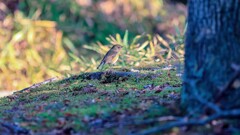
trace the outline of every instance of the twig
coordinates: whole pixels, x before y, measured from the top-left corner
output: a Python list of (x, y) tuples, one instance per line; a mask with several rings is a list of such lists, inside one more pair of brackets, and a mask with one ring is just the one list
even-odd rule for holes
[(199, 80), (190, 80), (188, 81), (191, 86), (193, 89), (191, 91), (193, 97), (194, 95), (195, 100), (196, 98), (198, 102), (215, 111), (216, 112), (220, 112), (221, 110), (218, 106), (213, 103), (209, 101), (207, 101), (201, 97), (201, 95), (197, 93), (197, 89), (196, 85), (198, 81)]
[(14, 94), (18, 93), (22, 93), (32, 88), (36, 88), (48, 83), (53, 82), (59, 79), (56, 78), (58, 77), (53, 77), (55, 78), (51, 78), (39, 83), (34, 84), (31, 86), (18, 91), (14, 92)]
[[(96, 124), (101, 126), (104, 125), (105, 128), (111, 128), (119, 126), (120, 124), (124, 126), (134, 125), (136, 126), (140, 125), (144, 125), (148, 124), (149, 126), (149, 124), (162, 122), (173, 121), (175, 120), (176, 121), (181, 119), (181, 117), (179, 117), (168, 115), (170, 116), (162, 116), (158, 118), (153, 118), (139, 121), (135, 121), (134, 119), (138, 119), (140, 117), (136, 117), (130, 116), (124, 119), (125, 120), (120, 123), (121, 122), (113, 122), (105, 124), (104, 123), (103, 124), (104, 120), (100, 122), (99, 122)], [(91, 126), (95, 126), (97, 125), (93, 125), (96, 123), (91, 123)]]
[(206, 124), (214, 120), (222, 118), (233, 118), (240, 117), (240, 109), (234, 109), (236, 110), (222, 111), (220, 112), (215, 114), (215, 115), (208, 116), (208, 117), (201, 120), (197, 119), (189, 119), (191, 120), (181, 119), (183, 120), (168, 123), (162, 126), (150, 128), (151, 129), (144, 130), (140, 132), (132, 134), (130, 135), (146, 135), (168, 130), (174, 127), (192, 126), (201, 126)]
[(232, 64), (231, 66), (235, 72), (234, 73), (232, 77), (225, 86), (224, 86), (220, 88), (219, 87), (219, 92), (216, 97), (215, 102), (216, 103), (220, 101), (223, 96), (224, 98), (224, 96), (227, 92), (227, 91), (231, 90), (231, 88), (236, 79), (240, 76), (240, 65)]
[[(164, 125), (157, 127), (155, 127), (145, 130), (142, 131), (134, 134), (138, 135), (144, 135), (151, 134), (162, 131), (168, 130), (174, 127), (193, 126), (201, 126), (206, 124), (214, 120), (222, 118), (233, 118), (240, 117), (240, 109), (226, 110), (221, 110), (217, 105), (202, 98), (197, 92), (197, 86), (196, 86), (199, 80), (200, 79), (196, 79), (194, 80), (189, 80), (187, 81), (193, 89), (193, 90), (190, 91), (194, 97), (199, 102), (209, 108), (215, 111), (216, 113), (205, 118), (198, 120), (200, 119), (192, 119), (194, 118), (187, 120), (188, 119), (184, 119), (177, 121), (168, 123)], [(217, 97), (218, 100), (228, 91), (236, 79), (239, 77), (240, 73), (240, 66), (236, 65), (232, 65), (233, 69), (236, 71), (234, 75), (226, 86), (222, 88), (220, 93)]]

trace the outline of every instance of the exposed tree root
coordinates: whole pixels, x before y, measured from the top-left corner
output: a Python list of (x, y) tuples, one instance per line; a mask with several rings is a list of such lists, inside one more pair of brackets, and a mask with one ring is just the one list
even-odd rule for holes
[[(216, 113), (204, 118), (189, 118), (187, 117), (183, 118), (180, 120), (175, 121), (164, 124), (161, 126), (155, 127), (135, 133), (133, 134), (140, 135), (144, 135), (156, 133), (162, 131), (168, 130), (174, 127), (193, 126), (202, 126), (213, 121), (213, 120), (229, 118), (240, 118), (240, 109), (224, 110), (223, 110), (214, 102), (208, 101), (201, 97), (201, 96), (196, 90), (192, 90), (189, 92), (193, 93), (191, 95), (201, 104), (203, 105), (203, 109), (207, 108), (210, 109)], [(235, 73), (228, 83), (222, 88), (220, 93), (217, 96), (217, 101), (219, 101), (224, 94), (226, 94), (227, 91), (230, 90), (233, 83), (239, 77), (240, 73), (240, 66), (238, 65), (233, 64), (232, 66), (235, 71)], [(194, 80), (189, 80), (187, 81), (190, 86), (194, 89), (197, 89), (196, 84), (201, 80), (196, 79)]]
[(137, 79), (137, 78), (144, 77), (152, 77), (152, 75), (148, 75), (140, 73), (134, 72), (115, 71), (106, 71), (104, 72), (100, 71), (102, 72), (97, 72), (85, 73), (77, 76), (73, 76), (65, 79), (63, 80), (62, 81), (62, 82), (66, 81), (70, 81), (75, 80), (80, 78), (90, 80), (94, 80), (94, 79), (98, 80), (102, 80), (102, 79), (106, 81), (108, 83), (115, 81), (118, 81), (120, 79), (122, 80), (127, 79), (131, 77), (133, 77)]
[(210, 121), (216, 120), (222, 118), (239, 118), (240, 116), (240, 109), (236, 109), (234, 110), (230, 110), (222, 111), (216, 114), (208, 116), (208, 117), (201, 119), (192, 119), (182, 118), (181, 120), (167, 123), (161, 126), (151, 128), (135, 133), (130, 135), (144, 135), (153, 134), (159, 132), (168, 130), (175, 127), (192, 126), (202, 126), (206, 124), (212, 122)]

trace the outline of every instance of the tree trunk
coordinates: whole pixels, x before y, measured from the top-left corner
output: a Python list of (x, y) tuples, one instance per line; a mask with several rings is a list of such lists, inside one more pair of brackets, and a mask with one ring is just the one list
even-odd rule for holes
[[(240, 77), (239, 73), (233, 68), (240, 64), (240, 0), (188, 0), (188, 27), (186, 35), (185, 58), (185, 68), (184, 85), (182, 93), (182, 104), (187, 107), (188, 111), (193, 111), (194, 113), (198, 111), (203, 111), (203, 105), (195, 98), (198, 96), (209, 102), (218, 103), (222, 109), (240, 108), (240, 88), (239, 83)], [(238, 85), (231, 86), (234, 84), (238, 84)]]

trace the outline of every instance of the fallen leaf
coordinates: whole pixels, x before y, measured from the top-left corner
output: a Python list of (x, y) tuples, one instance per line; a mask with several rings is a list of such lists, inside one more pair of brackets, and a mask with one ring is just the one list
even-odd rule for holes
[(63, 100), (64, 105), (66, 105), (66, 106), (70, 104), (71, 101), (67, 99)]
[(58, 126), (59, 128), (64, 126), (66, 123), (66, 119), (64, 118), (58, 118), (57, 120)]
[(159, 93), (163, 90), (160, 89), (158, 90), (156, 90), (155, 93)]

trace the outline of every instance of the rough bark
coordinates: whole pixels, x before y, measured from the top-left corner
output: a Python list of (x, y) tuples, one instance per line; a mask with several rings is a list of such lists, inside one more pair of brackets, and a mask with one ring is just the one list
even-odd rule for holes
[[(189, 0), (188, 5), (188, 27), (186, 35), (185, 58), (185, 66), (184, 87), (182, 93), (182, 102), (184, 106), (187, 106), (187, 109), (194, 112), (199, 111), (203, 111), (201, 104), (196, 99), (193, 93), (209, 102), (215, 102), (216, 100), (222, 109), (240, 108), (240, 86), (235, 86), (226, 87), (230, 81), (236, 82), (240, 77), (236, 72), (232, 65), (240, 65), (240, 0)], [(223, 91), (226, 91), (220, 100), (215, 98)]]

